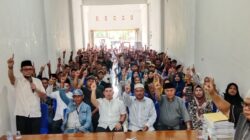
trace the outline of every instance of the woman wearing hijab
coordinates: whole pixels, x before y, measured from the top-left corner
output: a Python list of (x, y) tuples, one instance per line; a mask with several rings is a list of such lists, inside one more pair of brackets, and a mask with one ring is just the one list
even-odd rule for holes
[(212, 103), (206, 100), (205, 94), (203, 88), (199, 85), (197, 85), (194, 89), (194, 98), (190, 101), (188, 106), (188, 110), (190, 113), (190, 115), (192, 122), (193, 129), (201, 129), (202, 125), (202, 116), (205, 112), (206, 113), (212, 112)]
[(181, 97), (183, 96), (183, 90), (185, 86), (185, 83), (182, 78), (183, 78), (183, 74), (181, 73), (177, 73), (176, 75), (175, 73), (173, 85), (175, 86), (176, 92), (176, 96)]
[(224, 99), (230, 103), (232, 105), (239, 106), (243, 106), (240, 104), (244, 101), (243, 100), (240, 96), (238, 88), (238, 85), (235, 83), (229, 83), (224, 94)]

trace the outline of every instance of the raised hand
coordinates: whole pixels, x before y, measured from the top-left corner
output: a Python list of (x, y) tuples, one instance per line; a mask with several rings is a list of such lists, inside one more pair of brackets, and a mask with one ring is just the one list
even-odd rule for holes
[(61, 63), (61, 57), (58, 58), (57, 68), (61, 68), (62, 64)]
[(191, 68), (189, 66), (186, 70), (186, 74), (192, 75), (191, 74)]
[(40, 67), (40, 72), (43, 72), (45, 68), (46, 65), (44, 65)]
[(59, 57), (58, 60), (58, 64), (61, 64), (61, 57)]
[(88, 71), (86, 70), (84, 71), (83, 72), (83, 76), (84, 78), (87, 77), (88, 73)]
[(156, 91), (160, 92), (158, 91), (160, 91), (162, 87), (160, 83), (161, 82), (157, 82), (154, 84), (155, 90)]
[(94, 81), (91, 85), (91, 91), (96, 91), (97, 85), (96, 87), (96, 82)]
[(156, 83), (160, 82), (160, 77), (158, 73), (155, 73), (154, 76), (154, 80)]
[(65, 58), (66, 52), (66, 50), (64, 50), (63, 53), (63, 58)]
[(67, 75), (65, 75), (61, 77), (60, 81), (61, 83), (65, 83), (65, 82), (67, 79)]
[(193, 68), (192, 66), (191, 70), (194, 74), (196, 71), (195, 70), (195, 66), (193, 64)]
[(204, 85), (204, 90), (208, 92), (210, 94), (214, 94), (216, 92), (214, 80), (213, 78), (209, 77), (210, 81), (209, 79), (209, 83), (208, 81), (207, 84)]
[(47, 67), (50, 68), (51, 66), (50, 60), (47, 64)]
[(8, 76), (11, 83), (13, 86), (15, 83), (15, 77), (13, 72), (14, 60), (14, 54), (12, 54), (12, 57), (7, 60), (8, 68), (9, 69), (8, 72)]
[(14, 54), (12, 54), (12, 57), (7, 60), (8, 68), (11, 69), (13, 68), (14, 64)]

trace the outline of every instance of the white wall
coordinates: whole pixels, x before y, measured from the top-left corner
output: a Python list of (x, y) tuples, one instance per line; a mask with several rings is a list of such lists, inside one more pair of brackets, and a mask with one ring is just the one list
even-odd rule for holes
[(0, 53), (0, 63), (1, 67), (0, 82), (0, 136), (8, 131), (15, 130), (15, 125), (14, 120), (13, 111), (15, 104), (15, 96), (14, 92), (13, 87), (10, 86), (7, 75), (7, 60), (14, 52), (15, 56), (15, 64), (14, 68), (17, 76), (20, 75), (19, 68), (20, 70), (20, 62), (24, 59), (32, 59), (35, 63), (36, 69), (42, 64), (47, 61), (47, 52), (45, 32), (44, 17), (44, 9), (42, 0), (21, 0), (23, 1), (15, 0), (0, 0), (0, 44), (1, 48)]
[(146, 4), (140, 4), (141, 14), (141, 39), (143, 46), (146, 45), (148, 45), (148, 23), (147, 23), (148, 21), (148, 17), (147, 12), (148, 14), (148, 9)]
[(89, 24), (87, 19), (89, 18), (88, 15), (89, 17), (88, 13), (89, 9), (88, 6), (82, 6), (82, 10), (83, 20), (83, 25), (84, 31), (83, 29), (84, 33), (84, 46), (87, 48), (90, 39), (89, 35), (90, 37), (89, 28)]
[(162, 39), (164, 39), (160, 36), (162, 36), (161, 23), (162, 14), (161, 13), (161, 0), (148, 0), (149, 20), (149, 35), (150, 33), (149, 42), (149, 46), (150, 48), (158, 51), (162, 51)]
[[(103, 6), (88, 6), (88, 17), (89, 29), (92, 30), (103, 30), (108, 29), (106, 30), (125, 29), (131, 29), (140, 28), (141, 26), (141, 14), (140, 5), (107, 5)], [(96, 20), (96, 16), (98, 16), (99, 20), (97, 22)], [(131, 14), (133, 16), (133, 20), (130, 19)], [(113, 16), (117, 17), (116, 18), (116, 20), (113, 20)], [(105, 16), (107, 16), (107, 21), (105, 21)], [(123, 15), (125, 20), (122, 20), (122, 17)]]
[(20, 76), (20, 64), (22, 60), (26, 59), (30, 59), (34, 61), (37, 72), (39, 71), (40, 66), (46, 64), (50, 58), (50, 60), (55, 67), (56, 57), (60, 55), (58, 52), (65, 49), (69, 50), (71, 49), (70, 40), (68, 0), (21, 0), (0, 0), (0, 47), (1, 45), (0, 54), (0, 63), (1, 67), (0, 82), (0, 136), (4, 134), (9, 131), (15, 132), (15, 121), (14, 117), (15, 95), (13, 87), (10, 84), (7, 74), (7, 60), (14, 52), (15, 56), (15, 64), (14, 68), (16, 76)]
[(170, 55), (182, 61), (186, 66), (190, 66), (194, 63), (198, 71), (201, 75), (203, 77), (208, 75), (214, 77), (220, 93), (224, 92), (226, 85), (230, 82), (237, 82), (240, 88), (240, 92), (244, 94), (249, 89), (250, 81), (248, 80), (250, 67), (248, 60), (250, 59), (248, 52), (250, 52), (249, 42), (250, 36), (250, 9), (248, 8), (250, 1), (246, 0), (237, 1), (229, 0), (188, 0), (165, 0), (165, 39), (166, 49)]
[[(123, 6), (123, 7), (119, 9), (112, 13), (118, 14), (127, 9), (126, 6), (129, 5), (136, 5), (134, 4), (140, 5), (140, 7), (141, 13), (141, 19), (140, 17), (141, 23), (139, 33), (140, 33), (138, 37), (140, 42), (141, 41), (142, 41), (144, 46), (144, 44), (149, 45), (154, 49), (160, 51), (162, 51), (163, 43), (165, 43), (161, 40), (165, 39), (162, 37), (161, 22), (162, 15), (161, 12), (161, 2), (162, 0), (112, 0), (83, 0), (82, 3), (84, 5), (82, 10), (82, 14), (84, 18), (82, 22), (84, 28), (82, 32), (83, 32), (84, 36), (82, 37), (84, 42), (83, 46), (87, 46), (89, 38), (89, 31), (92, 27), (89, 26), (94, 26), (94, 29), (99, 29), (104, 26), (103, 25), (90, 24), (87, 20), (91, 18), (95, 20), (95, 16), (89, 16), (91, 15), (87, 13), (94, 10), (92, 10), (91, 9), (91, 7), (105, 7), (105, 5), (111, 7), (111, 8), (105, 11), (99, 9), (104, 9), (102, 8), (101, 8), (94, 11), (102, 11), (102, 14), (107, 13), (111, 10), (115, 9), (116, 5)], [(105, 26), (106, 29), (116, 29), (120, 28), (121, 25), (124, 25), (123, 23), (120, 23), (116, 22), (119, 24), (113, 23), (112, 22), (112, 27), (109, 27), (110, 23)], [(80, 30), (80, 26), (79, 28), (74, 28), (74, 32), (78, 31), (78, 34)], [(75, 42), (75, 47), (79, 46), (76, 41)], [(79, 39), (80, 38), (80, 34), (76, 35), (75, 33), (75, 38), (77, 35)], [(126, 11), (131, 11), (131, 7)], [(127, 26), (131, 27), (131, 25), (127, 24), (125, 25)], [(74, 6), (78, 6), (73, 4), (74, 9), (75, 7)], [(151, 15), (147, 16), (147, 14), (148, 13)], [(81, 16), (75, 16), (79, 18)], [(104, 14), (107, 15), (109, 14)], [(150, 23), (147, 22), (149, 21)]]
[[(237, 1), (229, 0), (165, 0), (165, 40), (166, 48), (171, 55), (179, 59), (187, 65), (192, 65), (194, 62), (198, 70), (203, 76), (210, 75), (214, 77), (220, 91), (224, 91), (227, 84), (232, 81), (238, 83), (240, 88), (240, 93), (245, 93), (249, 89), (250, 81), (248, 80), (250, 68), (249, 62), (250, 58), (248, 54), (250, 51), (250, 8), (249, 10), (250, 1), (246, 0)], [(19, 75), (20, 62), (24, 59), (33, 59), (37, 69), (50, 60), (55, 67), (56, 59), (64, 49), (69, 51), (72, 47), (70, 27), (69, 2), (68, 0), (9, 0), (1, 0), (0, 3), (0, 61), (1, 68), (0, 91), (0, 136), (10, 130), (14, 132), (15, 128), (14, 118), (13, 114), (15, 95), (12, 88), (9, 83), (7, 75), (7, 67), (6, 62), (13, 52), (15, 55), (15, 72)], [(151, 44), (155, 49), (160, 50), (161, 42), (161, 27), (159, 22), (161, 18), (159, 9), (161, 2), (157, 0), (149, 0), (150, 20), (150, 28), (152, 35)], [(80, 17), (79, 12), (78, 15), (73, 17), (74, 21), (74, 42), (81, 41), (81, 32), (75, 32), (81, 26), (78, 18)], [(72, 6), (80, 4), (80, 0), (72, 2)], [(77, 13), (80, 9), (73, 9), (73, 13)], [(82, 44), (76, 44), (77, 48)], [(112, 3), (111, 0), (106, 2)]]
[[(146, 45), (147, 43), (147, 31), (148, 33), (147, 24), (147, 17), (146, 15), (142, 16), (142, 14), (146, 14), (147, 12), (147, 5), (145, 4), (130, 4), (126, 5), (105, 5), (87, 6), (83, 6), (82, 13), (84, 16), (83, 24), (84, 28), (84, 33), (85, 47), (89, 41), (90, 37), (89, 38), (90, 32), (90, 31), (95, 30), (119, 30), (138, 29), (138, 32), (137, 41), (141, 42)], [(114, 21), (114, 17), (116, 18)], [(132, 15), (132, 20), (131, 18)]]
[(48, 59), (51, 60), (51, 63), (53, 67), (51, 72), (54, 72), (56, 68), (56, 61), (58, 57), (62, 56), (63, 49), (67, 51), (66, 63), (68, 61), (68, 57), (71, 50), (74, 50), (73, 46), (71, 46), (71, 39), (70, 34), (71, 36), (69, 17), (69, 0), (44, 0), (45, 10), (46, 31), (47, 38), (48, 44)]
[(83, 29), (83, 25), (85, 24), (82, 24), (83, 20), (83, 16), (84, 17), (82, 13), (82, 0), (71, 0), (72, 2), (73, 19), (74, 31), (74, 39), (75, 49), (77, 50), (82, 48), (85, 47), (84, 42), (85, 41), (83, 35), (84, 34)]
[(195, 20), (195, 0), (165, 0), (165, 44), (165, 49), (172, 58), (176, 58), (178, 60), (186, 66), (192, 66), (194, 63), (194, 52), (195, 44), (194, 46)]
[(195, 46), (196, 44), (195, 57), (196, 57), (195, 62), (198, 67), (198, 71), (202, 72), (203, 76), (207, 74), (214, 76), (215, 80), (219, 87), (221, 92), (225, 90), (226, 86), (229, 82), (234, 82), (238, 83), (241, 93), (246, 93), (247, 90), (250, 89), (250, 79), (249, 81), (250, 73), (250, 62), (249, 64), (250, 56), (249, 54), (250, 50), (250, 8), (249, 10), (250, 0), (242, 0), (238, 1), (230, 0), (196, 0), (196, 37)]
[(147, 0), (83, 0), (84, 5), (114, 5), (129, 4), (142, 4), (147, 2)]

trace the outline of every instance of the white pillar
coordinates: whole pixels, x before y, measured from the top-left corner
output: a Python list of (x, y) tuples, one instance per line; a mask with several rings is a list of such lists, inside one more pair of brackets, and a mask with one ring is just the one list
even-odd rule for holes
[(163, 36), (162, 31), (163, 33), (164, 29), (162, 29), (162, 17), (163, 13), (161, 9), (162, 0), (148, 0), (149, 16), (149, 47), (155, 50), (160, 51), (162, 50), (163, 41), (162, 41), (164, 37)]

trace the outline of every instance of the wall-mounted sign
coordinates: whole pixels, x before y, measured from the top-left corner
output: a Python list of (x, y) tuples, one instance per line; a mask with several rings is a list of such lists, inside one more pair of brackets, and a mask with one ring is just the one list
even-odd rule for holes
[(109, 19), (114, 21), (118, 21), (121, 20), (119, 21), (132, 20), (130, 21), (134, 20), (134, 16), (132, 15), (123, 16), (125, 15), (121, 16), (102, 16), (104, 17), (100, 16), (96, 16), (95, 15), (96, 19), (95, 18), (96, 22), (103, 21), (108, 21)]

